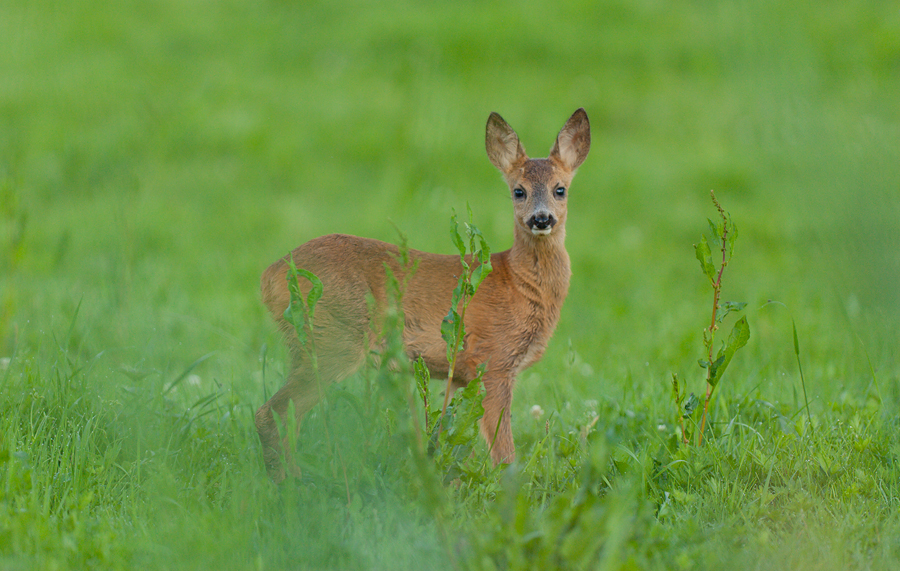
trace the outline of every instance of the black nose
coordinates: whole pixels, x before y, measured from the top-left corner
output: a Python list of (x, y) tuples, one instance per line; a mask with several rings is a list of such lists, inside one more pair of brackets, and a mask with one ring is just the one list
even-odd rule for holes
[(531, 227), (540, 230), (545, 230), (554, 226), (556, 222), (555, 218), (552, 214), (544, 213), (540, 213), (532, 216), (529, 222)]

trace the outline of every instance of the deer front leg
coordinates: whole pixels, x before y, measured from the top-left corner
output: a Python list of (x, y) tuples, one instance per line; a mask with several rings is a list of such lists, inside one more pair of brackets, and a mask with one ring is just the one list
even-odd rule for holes
[(494, 465), (502, 463), (512, 463), (515, 459), (515, 447), (511, 427), (510, 411), (514, 379), (510, 377), (496, 377), (484, 379), (485, 393), (483, 401), (484, 415), (481, 421), (481, 431), (487, 442)]

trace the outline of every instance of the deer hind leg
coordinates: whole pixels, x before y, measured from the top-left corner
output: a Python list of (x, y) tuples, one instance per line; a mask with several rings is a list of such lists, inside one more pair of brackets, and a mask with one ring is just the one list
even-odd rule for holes
[[(365, 357), (363, 337), (359, 331), (357, 335), (347, 335), (340, 339), (331, 338), (328, 343), (318, 342), (318, 370), (314, 369), (298, 351), (294, 351), (291, 370), (284, 386), (257, 410), (255, 417), (255, 422), (262, 447), (264, 463), (271, 479), (276, 483), (283, 481), (288, 470), (293, 477), (300, 478), (300, 469), (292, 460), (290, 442), (296, 440), (299, 433), (301, 420), (323, 397), (328, 386), (352, 374), (363, 364)], [(275, 414), (284, 423), (288, 423), (288, 409), (293, 402), (294, 426), (285, 426), (285, 436), (280, 438)], [(293, 440), (289, 437), (293, 430)]]
[(491, 456), (495, 465), (502, 463), (512, 463), (515, 459), (515, 448), (511, 426), (510, 409), (511, 405), (513, 378), (485, 378), (484, 382), (485, 390), (485, 395), (483, 399), (484, 415), (481, 420), (481, 431), (491, 451)]
[[(312, 369), (304, 364), (295, 364), (288, 376), (288, 380), (282, 388), (257, 410), (255, 417), (255, 423), (262, 447), (264, 463), (270, 478), (277, 484), (285, 478), (285, 464), (294, 476), (299, 477), (299, 472), (291, 458), (288, 434), (293, 431), (295, 440), (299, 431), (301, 418), (322, 398), (324, 390)], [(288, 423), (288, 410), (292, 403), (294, 408), (294, 427), (286, 426), (286, 435), (280, 439), (275, 414), (284, 423)]]

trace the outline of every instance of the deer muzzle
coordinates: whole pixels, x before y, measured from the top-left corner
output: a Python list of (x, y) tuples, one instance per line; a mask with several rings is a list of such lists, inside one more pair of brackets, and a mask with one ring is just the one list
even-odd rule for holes
[(527, 223), (527, 224), (533, 235), (545, 235), (550, 234), (554, 225), (556, 224), (557, 220), (551, 213), (545, 212), (538, 212), (531, 216)]

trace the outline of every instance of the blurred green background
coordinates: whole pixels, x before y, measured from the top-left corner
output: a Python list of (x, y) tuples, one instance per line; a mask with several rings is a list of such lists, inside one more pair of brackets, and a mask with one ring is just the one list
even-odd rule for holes
[[(740, 229), (735, 257), (726, 274), (724, 298), (747, 301), (752, 343), (728, 373), (735, 391), (757, 387), (772, 399), (786, 398), (784, 374), (795, 374), (789, 322), (795, 318), (816, 403), (870, 383), (869, 358), (899, 400), (897, 365), (900, 259), (900, 12), (895, 1), (803, 1), (403, 2), (173, 1), (66, 2), (6, 0), (0, 11), (0, 357), (19, 347), (38, 352), (68, 328), (80, 304), (72, 345), (89, 358), (101, 353), (109, 384), (121, 382), (120, 366), (174, 372), (212, 351), (199, 376), (236, 388), (254, 408), (263, 398), (257, 379), (262, 344), (278, 357), (278, 338), (258, 300), (258, 276), (268, 264), (300, 243), (325, 233), (343, 232), (396, 241), (395, 223), (417, 249), (450, 253), (449, 214), (471, 205), (477, 222), (496, 251), (511, 245), (509, 193), (485, 156), (482, 131), (489, 112), (498, 111), (516, 129), (531, 156), (545, 156), (564, 121), (577, 107), (585, 107), (593, 124), (593, 147), (571, 190), (568, 235), (574, 278), (558, 332), (543, 362), (523, 377), (516, 401), (522, 409), (552, 391), (564, 400), (664, 389), (672, 370), (698, 379), (701, 331), (708, 321), (709, 292), (691, 249), (715, 212), (707, 195), (713, 189)], [(572, 345), (583, 374), (556, 379)]]
[[(531, 156), (545, 156), (564, 122), (577, 107), (586, 107), (593, 129), (593, 147), (570, 191), (567, 235), (574, 276), (559, 327), (543, 360), (520, 377), (512, 409), (518, 449), (546, 455), (519, 503), (550, 546), (563, 544), (561, 505), (577, 492), (568, 461), (618, 472), (593, 513), (609, 508), (609, 565), (625, 532), (646, 560), (667, 565), (742, 561), (760, 567), (849, 569), (849, 559), (896, 561), (896, 421), (900, 403), (900, 294), (900, 9), (895, 1), (834, 0), (525, 2), (105, 1), (3, 0), (0, 4), (0, 399), (0, 567), (223, 568), (347, 567), (448, 568), (439, 531), (414, 500), (365, 481), (351, 504), (350, 489), (319, 480), (275, 489), (265, 480), (251, 415), (280, 382), (285, 351), (258, 297), (258, 275), (275, 259), (312, 237), (337, 231), (396, 241), (395, 223), (417, 249), (450, 253), (449, 216), (469, 206), (495, 251), (512, 244), (509, 193), (484, 154), (484, 124), (493, 110), (513, 125)], [(692, 250), (714, 215), (712, 189), (741, 230), (725, 279), (723, 299), (745, 301), (752, 336), (721, 382), (713, 423), (746, 422), (758, 427), (702, 449), (679, 448), (670, 374), (702, 394), (702, 331), (710, 321), (711, 292)], [(529, 527), (507, 528), (496, 472), (470, 486), (450, 528), (470, 532), (452, 545), (491, 567), (480, 533), (515, 554), (519, 543), (538, 541)], [(807, 434), (791, 326), (795, 319), (812, 413)], [(308, 457), (325, 448), (315, 423), (300, 446)], [(590, 421), (600, 436), (572, 453)], [(392, 478), (381, 467), (356, 471), (365, 479)], [(533, 404), (547, 410), (547, 424), (528, 415)]]

